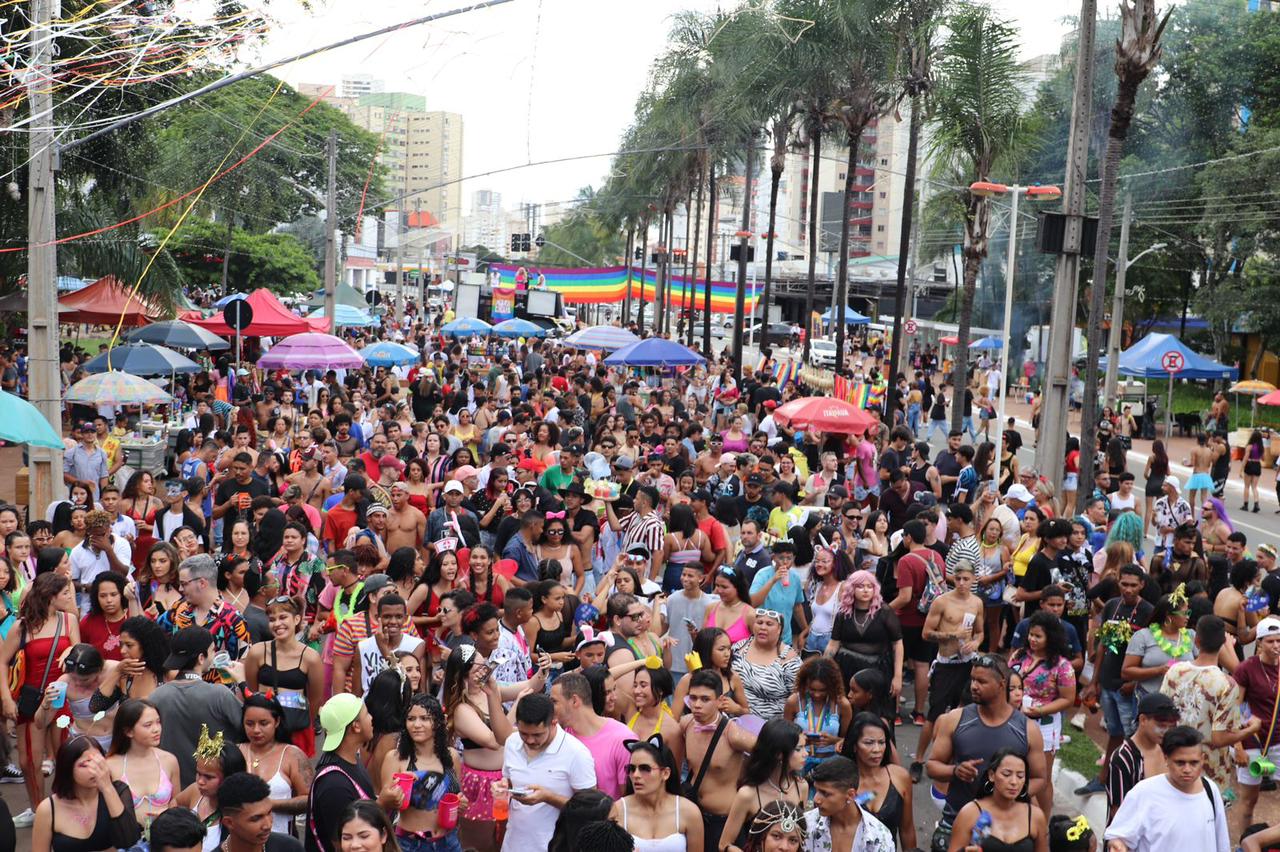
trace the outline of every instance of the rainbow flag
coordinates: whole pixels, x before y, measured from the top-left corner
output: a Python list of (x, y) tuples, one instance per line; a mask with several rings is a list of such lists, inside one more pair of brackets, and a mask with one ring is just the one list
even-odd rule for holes
[[(528, 265), (490, 264), (490, 269), (498, 271), (501, 284), (523, 291), (528, 287), (517, 283), (517, 271), (524, 269), (529, 279), (536, 279), (540, 272), (545, 278), (547, 289), (561, 293), (567, 304), (618, 303), (626, 298), (627, 271), (625, 266), (598, 268), (549, 269)], [(683, 276), (672, 276), (667, 303), (678, 306), (683, 305), (692, 293), (695, 309), (701, 309), (704, 303), (705, 281), (696, 280), (689, 284)], [(718, 313), (733, 313), (735, 306), (736, 284), (712, 281), (712, 311)], [(647, 302), (654, 302), (657, 276), (655, 269), (644, 269), (643, 299)], [(632, 268), (632, 298), (641, 299), (641, 277), (639, 268)], [(744, 310), (749, 314), (762, 294), (762, 286), (753, 298), (749, 288), (746, 293)]]
[[(691, 294), (693, 298), (693, 308), (700, 311), (704, 305), (706, 288), (704, 279), (695, 279), (691, 282), (683, 276), (672, 275), (670, 281), (667, 303), (679, 307), (685, 306)], [(715, 313), (734, 313), (737, 288), (735, 283), (712, 281), (711, 310)], [(644, 278), (644, 301), (654, 302), (657, 279), (656, 270), (646, 268)], [(744, 312), (749, 315), (755, 310), (756, 303), (763, 296), (763, 286), (759, 285), (753, 298), (749, 285), (745, 292)], [(640, 281), (639, 270), (634, 270), (632, 285), (632, 298), (640, 298)]]

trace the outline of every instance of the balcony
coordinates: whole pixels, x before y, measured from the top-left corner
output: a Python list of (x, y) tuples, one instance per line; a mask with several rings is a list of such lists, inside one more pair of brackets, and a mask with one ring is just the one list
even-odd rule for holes
[(870, 167), (859, 166), (855, 171), (855, 175), (859, 177), (875, 177), (875, 169)]

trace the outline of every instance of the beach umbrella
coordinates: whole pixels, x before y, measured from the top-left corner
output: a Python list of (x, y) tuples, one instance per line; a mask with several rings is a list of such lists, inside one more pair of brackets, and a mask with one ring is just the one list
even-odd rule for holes
[(570, 335), (561, 343), (564, 347), (585, 349), (616, 350), (639, 342), (640, 338), (626, 329), (614, 326), (602, 325), (587, 328)]
[(312, 369), (322, 370), (346, 368), (355, 369), (364, 366), (364, 360), (358, 352), (338, 337), (329, 334), (314, 332), (307, 332), (289, 336), (276, 343), (257, 363), (260, 368), (273, 369), (307, 370)]
[(681, 344), (664, 338), (647, 338), (618, 350), (603, 360), (606, 365), (617, 366), (657, 367), (694, 366), (705, 363), (705, 358)]
[(358, 352), (368, 365), (379, 367), (403, 366), (418, 363), (420, 356), (416, 351), (402, 344), (384, 340), (365, 347)]
[(99, 354), (83, 366), (88, 373), (103, 373), (113, 370), (119, 370), (139, 376), (160, 376), (178, 373), (198, 373), (203, 367), (180, 353), (166, 347), (147, 343), (128, 343)]
[[(366, 311), (353, 306), (341, 303), (335, 303), (335, 325), (341, 327), (365, 327), (378, 325), (378, 321)], [(324, 309), (320, 307), (306, 316), (311, 319), (322, 319), (326, 317)]]
[(970, 343), (968, 348), (982, 350), (996, 350), (1002, 348), (1002, 343), (1000, 339), (995, 337), (985, 337)]
[(164, 404), (172, 402), (171, 395), (142, 377), (114, 369), (107, 372), (92, 374), (71, 386), (65, 394), (65, 401), (92, 405), (115, 405), (119, 406)]
[(863, 432), (876, 424), (874, 417), (862, 409), (844, 400), (824, 397), (808, 397), (791, 401), (777, 408), (774, 413), (774, 420), (797, 430), (815, 429), (825, 433), (842, 434), (855, 434)]
[(1280, 390), (1276, 390), (1258, 398), (1256, 402), (1261, 405), (1280, 405)]
[(1254, 379), (1240, 381), (1231, 386), (1228, 390), (1234, 394), (1249, 395), (1255, 397), (1251, 404), (1251, 429), (1256, 415), (1256, 406), (1261, 400), (1257, 398), (1276, 392), (1276, 386), (1268, 382)]
[(64, 449), (63, 440), (37, 408), (26, 400), (4, 391), (0, 391), (0, 439), (11, 442), (60, 450)]
[(448, 336), (488, 336), (492, 330), (491, 325), (477, 318), (471, 317), (463, 317), (445, 324), (441, 329), (441, 334)]
[(247, 294), (241, 292), (237, 292), (225, 296), (213, 303), (213, 308), (219, 311), (224, 308), (229, 302), (248, 298)]
[(492, 333), (500, 337), (510, 338), (531, 337), (539, 338), (548, 336), (548, 330), (528, 320), (518, 318), (514, 318), (499, 323), (493, 326)]
[(129, 342), (146, 343), (180, 349), (216, 351), (230, 350), (230, 343), (212, 332), (181, 320), (168, 320), (139, 327), (126, 334), (124, 339)]

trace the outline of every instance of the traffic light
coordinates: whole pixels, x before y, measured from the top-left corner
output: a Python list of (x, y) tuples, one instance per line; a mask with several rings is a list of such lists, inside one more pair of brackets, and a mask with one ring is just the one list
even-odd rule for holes
[(511, 234), (511, 242), (510, 249), (512, 253), (516, 253), (520, 251), (520, 234)]
[(530, 252), (532, 248), (531, 234), (527, 233), (521, 234), (521, 244), (520, 251), (525, 252)]

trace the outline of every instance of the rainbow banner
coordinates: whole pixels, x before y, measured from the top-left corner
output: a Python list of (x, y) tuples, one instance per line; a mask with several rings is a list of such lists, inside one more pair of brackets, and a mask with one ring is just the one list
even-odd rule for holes
[[(524, 279), (535, 278), (540, 273), (544, 276), (547, 289), (561, 293), (566, 304), (619, 303), (625, 299), (627, 287), (627, 267), (555, 269), (499, 264), (491, 264), (489, 269), (497, 271), (500, 284), (524, 292), (527, 288)], [(671, 276), (668, 304), (681, 305), (692, 295), (695, 309), (701, 309), (704, 303), (705, 281), (697, 280), (689, 284), (683, 276)], [(718, 313), (733, 313), (736, 294), (736, 284), (712, 281), (712, 311)], [(647, 268), (644, 272), (643, 299), (647, 302), (655, 301), (656, 270)], [(759, 284), (754, 298), (749, 287), (745, 295), (745, 311), (750, 315), (762, 294), (763, 286)], [(637, 268), (632, 271), (631, 298), (641, 299), (641, 271)]]
[(883, 384), (874, 385), (862, 382), (852, 382), (847, 377), (835, 376), (832, 394), (834, 398), (842, 399), (864, 409), (882, 409), (884, 404), (887, 385)]

